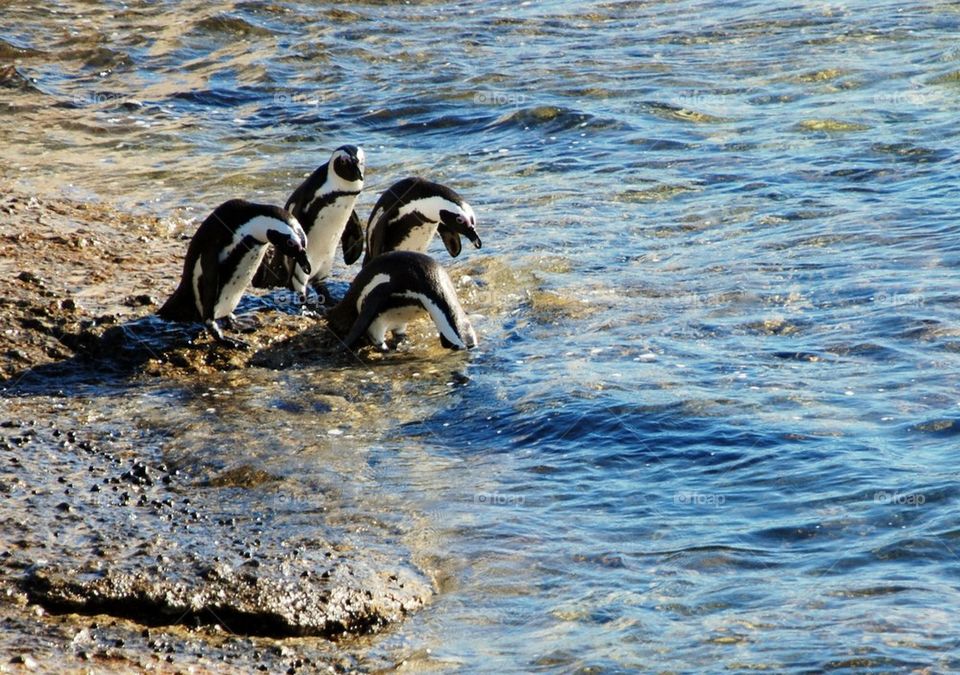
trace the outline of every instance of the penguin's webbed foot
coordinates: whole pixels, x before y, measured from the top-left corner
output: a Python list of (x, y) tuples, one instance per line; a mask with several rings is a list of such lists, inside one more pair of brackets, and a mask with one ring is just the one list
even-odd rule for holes
[(245, 350), (249, 349), (250, 345), (243, 341), (225, 336), (217, 322), (214, 320), (210, 320), (205, 323), (208, 331), (213, 336), (217, 343), (230, 349)]
[(389, 342), (385, 341), (383, 342), (392, 350), (397, 350), (402, 345), (408, 342), (408, 337), (406, 333), (402, 332), (393, 332)]
[(233, 314), (229, 314), (223, 321), (228, 329), (244, 333), (251, 333), (256, 331), (261, 325), (259, 319), (253, 315), (246, 315), (239, 317)]

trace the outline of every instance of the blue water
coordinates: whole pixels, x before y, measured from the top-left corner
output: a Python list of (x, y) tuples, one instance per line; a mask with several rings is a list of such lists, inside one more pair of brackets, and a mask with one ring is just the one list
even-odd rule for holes
[[(0, 45), (34, 88), (14, 94), (0, 120), (50, 129), (42, 135), (11, 131), (17, 142), (1, 152), (18, 187), (56, 184), (176, 218), (205, 215), (217, 202), (240, 195), (279, 201), (338, 144), (360, 143), (369, 156), (364, 211), (393, 180), (419, 173), (456, 187), (477, 211), (484, 248), (451, 261), (439, 245), (432, 250), (460, 282), (467, 311), (476, 312), (482, 348), (465, 359), (417, 349), (375, 365), (336, 366), (336, 382), (363, 380), (368, 399), (349, 443), (303, 445), (326, 430), (310, 405), (333, 373), (320, 362), (282, 373), (251, 373), (243, 404), (289, 426), (246, 460), (310, 481), (357, 481), (344, 495), (362, 511), (418, 515), (394, 544), (437, 584), (435, 602), (375, 642), (368, 663), (470, 671), (875, 671), (960, 669), (960, 481), (954, 465), (960, 431), (960, 241), (956, 236), (960, 78), (960, 9), (956, 3), (827, 2), (722, 2), (290, 3), (55, 3), (47, 10), (11, 3)], [(192, 430), (168, 451), (201, 462), (222, 462), (187, 405), (176, 423), (154, 416), (149, 425), (179, 424)], [(140, 406), (169, 406), (156, 384), (144, 385)], [(260, 427), (240, 423), (230, 432), (250, 442)], [(42, 54), (9, 56), (28, 47)]]

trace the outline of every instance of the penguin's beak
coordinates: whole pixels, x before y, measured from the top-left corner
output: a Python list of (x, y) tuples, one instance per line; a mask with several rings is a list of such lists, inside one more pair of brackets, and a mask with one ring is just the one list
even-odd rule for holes
[(274, 230), (269, 230), (267, 234), (268, 239), (276, 248), (280, 253), (295, 260), (305, 273), (309, 275), (311, 271), (311, 266), (306, 252), (305, 237), (298, 236), (294, 236)]
[(305, 248), (299, 248), (292, 257), (302, 270), (309, 276), (312, 270)]
[(474, 227), (469, 227), (464, 234), (473, 244), (479, 250), (482, 246), (482, 242), (479, 236), (476, 231)]

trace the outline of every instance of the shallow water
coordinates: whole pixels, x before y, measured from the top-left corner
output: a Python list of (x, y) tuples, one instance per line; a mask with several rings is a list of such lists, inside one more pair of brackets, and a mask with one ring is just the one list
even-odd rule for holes
[[(3, 79), (1, 175), (21, 188), (75, 192), (167, 215), (202, 217), (221, 200), (239, 195), (280, 202), (337, 144), (363, 144), (369, 159), (364, 211), (387, 184), (419, 172), (456, 187), (476, 209), (484, 247), (452, 262), (437, 243), (434, 252), (452, 271), (481, 336), (480, 351), (448, 356), (424, 331), (410, 351), (368, 364), (310, 362), (278, 373), (263, 368), (197, 382), (193, 391), (147, 381), (116, 391), (88, 389), (74, 403), (167, 437), (164, 453), (201, 471), (248, 463), (284, 477), (297, 499), (337, 501), (338, 526), (392, 546), (433, 576), (441, 592), (433, 604), (375, 643), (370, 661), (473, 670), (670, 669), (956, 669), (960, 664), (956, 630), (960, 482), (952, 465), (960, 424), (956, 198), (960, 8), (954, 3), (803, 2), (784, 5), (678, 2), (603, 3), (266, 3), (9, 3), (0, 22), (0, 62), (17, 64)], [(296, 524), (278, 512), (278, 527)]]

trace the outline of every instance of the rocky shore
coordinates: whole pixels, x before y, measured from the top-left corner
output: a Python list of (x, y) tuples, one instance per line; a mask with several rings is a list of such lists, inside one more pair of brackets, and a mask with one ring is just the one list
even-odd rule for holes
[(107, 205), (6, 193), (0, 200), (0, 602), (3, 606), (0, 672), (21, 670), (123, 672), (363, 670), (366, 638), (423, 606), (432, 594), (430, 582), (412, 565), (353, 547), (319, 516), (296, 534), (272, 528), (257, 514), (224, 515), (223, 505), (243, 491), (261, 490), (266, 501), (285, 499), (284, 479), (248, 465), (200, 477), (167, 461), (162, 438), (146, 430), (99, 421), (90, 404), (62, 404), (76, 395), (72, 388), (112, 370), (115, 378), (193, 378), (250, 365), (284, 366), (301, 356), (290, 348), (301, 331), (314, 331), (316, 349), (326, 349), (316, 318), (274, 311), (255, 333), (244, 337), (254, 348), (246, 352), (222, 350), (201, 333), (171, 346), (141, 336), (161, 329), (148, 318), (176, 283), (192, 225), (128, 213)]

